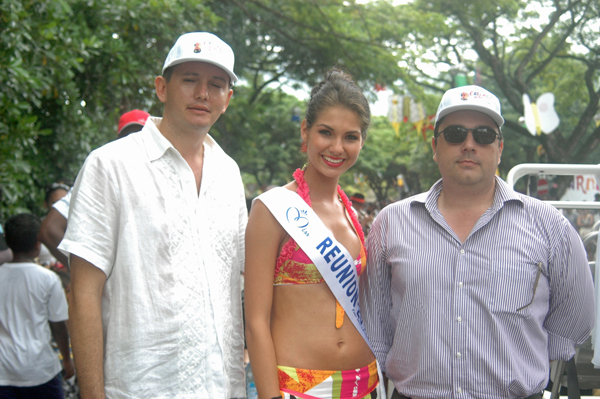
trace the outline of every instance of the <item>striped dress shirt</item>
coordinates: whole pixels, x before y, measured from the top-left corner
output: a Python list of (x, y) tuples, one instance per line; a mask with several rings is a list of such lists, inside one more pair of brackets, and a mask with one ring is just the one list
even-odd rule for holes
[(480, 217), (465, 242), (461, 242), (444, 219), (436, 204), (443, 185), (441, 179), (427, 192), (393, 204), (383, 209), (374, 222), (368, 237), (368, 267), (361, 277), (361, 306), (363, 318), (377, 359), (400, 393), (412, 398), (522, 398), (542, 391), (547, 384), (550, 360), (569, 359), (575, 354), (574, 346), (587, 338), (594, 324), (595, 314), (593, 285), (585, 251), (578, 234), (558, 210), (540, 201), (511, 190), (505, 182), (497, 178), (493, 205)]

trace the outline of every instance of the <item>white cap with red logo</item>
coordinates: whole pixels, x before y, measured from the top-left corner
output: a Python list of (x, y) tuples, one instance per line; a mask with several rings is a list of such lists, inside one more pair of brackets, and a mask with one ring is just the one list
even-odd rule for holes
[(500, 128), (504, 124), (504, 120), (501, 114), (501, 106), (499, 100), (495, 95), (483, 88), (475, 85), (470, 85), (453, 88), (445, 92), (439, 105), (436, 115), (435, 125), (445, 116), (451, 113), (462, 110), (474, 110), (485, 114), (492, 118)]
[(238, 79), (233, 71), (234, 65), (234, 53), (230, 46), (214, 34), (207, 32), (190, 32), (180, 36), (170, 51), (163, 66), (162, 73), (169, 67), (185, 62), (198, 61), (209, 63), (221, 68), (228, 74), (234, 84)]

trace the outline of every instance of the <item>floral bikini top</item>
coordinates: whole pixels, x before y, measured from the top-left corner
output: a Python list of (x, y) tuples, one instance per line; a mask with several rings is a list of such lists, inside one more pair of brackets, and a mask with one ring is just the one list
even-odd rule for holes
[[(324, 279), (313, 262), (291, 237), (283, 246), (280, 254), (277, 259), (276, 263), (274, 279), (274, 285), (316, 284), (324, 282)], [(360, 275), (366, 266), (366, 250), (364, 244), (364, 234), (356, 216), (351, 207), (351, 203), (342, 189), (338, 186), (337, 188), (338, 194), (344, 205), (346, 210), (346, 214), (350, 216), (353, 227), (360, 239), (360, 253), (355, 262), (357, 274)], [(308, 205), (312, 206), (310, 199), (308, 186), (304, 179), (304, 171), (298, 168), (293, 175), (293, 176), (298, 185), (297, 194), (301, 196)], [(336, 302), (336, 327), (340, 328), (343, 323), (344, 311), (340, 304)]]
[[(307, 284), (314, 284), (321, 283), (325, 281), (316, 266), (313, 262), (293, 239), (291, 238), (283, 247), (277, 260), (275, 272), (274, 285)], [(360, 254), (354, 261), (358, 276), (362, 273), (366, 264), (366, 252), (361, 241)]]

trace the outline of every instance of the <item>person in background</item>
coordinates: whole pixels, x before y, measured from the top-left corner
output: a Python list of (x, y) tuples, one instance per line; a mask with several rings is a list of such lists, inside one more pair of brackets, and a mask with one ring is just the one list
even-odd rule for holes
[[(599, 219), (600, 221), (600, 209), (593, 209), (592, 212), (594, 219), (594, 223), (596, 223)], [(600, 193), (596, 193), (594, 196), (594, 202), (600, 202)]]
[[(31, 398), (60, 399), (64, 398), (60, 372), (64, 366), (65, 378), (73, 377), (74, 369), (69, 350), (69, 336), (66, 323), (68, 316), (67, 301), (59, 277), (53, 272), (42, 267), (34, 262), (40, 251), (40, 243), (37, 238), (40, 222), (36, 216), (29, 214), (19, 214), (9, 218), (5, 224), (5, 238), (14, 255), (14, 259), (0, 267), (0, 398), (7, 399)], [(53, 335), (63, 359), (62, 368), (58, 358), (51, 345)]]
[(359, 222), (366, 236), (368, 235), (368, 231), (372, 222), (373, 218), (367, 211), (367, 205), (365, 200), (365, 196), (361, 193), (354, 193), (350, 198), (352, 203), (352, 207), (356, 210), (358, 217)]
[[(245, 290), (246, 336), (251, 366), (259, 398), (381, 398), (377, 362), (365, 338), (360, 320), (352, 317), (360, 313), (357, 302), (348, 303), (346, 293), (358, 295), (356, 278), (364, 269), (366, 258), (362, 229), (348, 199), (338, 184), (340, 176), (355, 163), (364, 144), (370, 119), (370, 109), (366, 99), (349, 74), (334, 69), (327, 74), (322, 82), (313, 88), (301, 129), (302, 147), (308, 158), (306, 167), (295, 171), (292, 183), (265, 192), (254, 201), (247, 230)], [(334, 275), (324, 273), (323, 262), (333, 262), (339, 276), (344, 275), (342, 285)], [(309, 237), (323, 237), (321, 249), (315, 251)]]
[(575, 209), (565, 208), (566, 209), (562, 209), (562, 211), (563, 215), (567, 218), (574, 228), (577, 229), (577, 220), (579, 215), (577, 211)]
[(380, 212), (372, 226), (367, 245), (369, 253), (367, 272), (361, 279), (361, 304), (368, 333), (387, 377), (394, 382), (396, 398), (461, 398), (470, 399), (523, 398), (540, 399), (548, 381), (550, 360), (568, 360), (574, 356), (576, 345), (585, 341), (594, 325), (595, 312), (593, 283), (582, 241), (567, 219), (553, 206), (514, 191), (495, 174), (504, 146), (500, 102), (492, 93), (476, 85), (449, 89), (443, 96), (437, 112), (432, 149), (442, 177), (429, 191), (390, 205)]
[(163, 117), (148, 117), (141, 132), (110, 143), (92, 152), (79, 173), (72, 192), (67, 230), (59, 248), (70, 255), (71, 277), (70, 332), (82, 398), (244, 398), (243, 338), (240, 278), (244, 260), (244, 233), (247, 217), (244, 190), (238, 166), (219, 146), (208, 133), (215, 122), (227, 109), (235, 80), (233, 51), (225, 42), (209, 32), (191, 32), (179, 37), (166, 58), (161, 74), (154, 81), (158, 99), (164, 104)]
[(579, 232), (580, 236), (583, 238), (592, 231), (592, 229), (594, 222), (594, 216), (592, 212), (588, 209), (580, 209), (577, 220), (577, 225)]
[[(62, 180), (51, 184), (48, 187), (45, 194), (44, 207), (49, 211), (52, 209), (53, 205), (67, 195), (71, 188), (72, 183), (68, 184)], [(58, 270), (64, 269), (66, 272), (68, 265), (59, 262), (55, 256), (50, 251), (42, 242), (39, 258), (38, 256), (38, 261), (42, 266)]]
[[(40, 240), (54, 258), (68, 269), (68, 257), (57, 248), (62, 240), (66, 231), (71, 194), (70, 187), (63, 183), (64, 187), (58, 186), (58, 188), (68, 189), (59, 199), (55, 194), (51, 198), (56, 200), (50, 202), (48, 194), (46, 197), (46, 203), (49, 211), (42, 223), (40, 230)], [(117, 132), (117, 139), (123, 138), (132, 133), (140, 131), (143, 127), (150, 114), (141, 110), (135, 109), (121, 115), (118, 125)]]
[(54, 203), (55, 203), (66, 195), (70, 190), (72, 184), (68, 184), (63, 181), (58, 181), (50, 184), (46, 190), (44, 204), (45, 209), (49, 211)]
[(362, 212), (365, 207), (365, 198), (363, 194), (359, 193), (354, 193), (350, 198), (352, 205), (352, 207), (358, 212)]
[(135, 109), (125, 113), (120, 117), (118, 125), (117, 134), (117, 139), (123, 138), (127, 136), (132, 133), (141, 131), (147, 120), (151, 115), (143, 110)]

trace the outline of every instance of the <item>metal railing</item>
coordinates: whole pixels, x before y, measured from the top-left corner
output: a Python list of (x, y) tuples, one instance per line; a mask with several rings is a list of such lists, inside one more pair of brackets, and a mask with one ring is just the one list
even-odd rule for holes
[[(545, 164), (532, 163), (528, 164), (521, 164), (514, 167), (510, 170), (507, 176), (507, 183), (512, 189), (520, 178), (529, 175), (537, 175), (541, 174), (556, 175), (562, 175), (564, 176), (582, 174), (595, 175), (600, 175), (600, 165), (572, 164)], [(600, 202), (588, 201), (543, 201), (560, 209), (600, 209)], [(529, 191), (525, 194), (529, 195)]]

